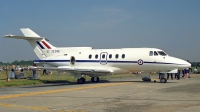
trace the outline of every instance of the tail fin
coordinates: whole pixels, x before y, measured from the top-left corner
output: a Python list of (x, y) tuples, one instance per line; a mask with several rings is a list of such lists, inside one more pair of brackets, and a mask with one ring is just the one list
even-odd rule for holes
[(49, 43), (47, 39), (43, 37), (41, 37), (30, 29), (28, 28), (22, 28), (19, 30), (21, 30), (24, 35), (24, 36), (7, 35), (3, 36), (7, 38), (23, 39), (28, 41), (31, 46), (38, 57), (38, 58), (43, 59), (47, 57), (52, 55), (53, 54), (49, 53), (49, 50), (52, 49), (57, 48), (55, 47)]
[(28, 28), (22, 28), (19, 30), (21, 30), (25, 37), (40, 37), (40, 36), (30, 29)]

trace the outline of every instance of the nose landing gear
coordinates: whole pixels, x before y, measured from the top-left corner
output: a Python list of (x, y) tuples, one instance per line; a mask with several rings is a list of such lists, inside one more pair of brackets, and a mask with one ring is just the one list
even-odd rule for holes
[(167, 81), (166, 77), (165, 79), (165, 75), (166, 74), (162, 73), (160, 75), (160, 82), (162, 83), (166, 83)]
[(160, 81), (162, 83), (166, 83), (167, 81), (167, 79), (165, 78), (161, 78)]

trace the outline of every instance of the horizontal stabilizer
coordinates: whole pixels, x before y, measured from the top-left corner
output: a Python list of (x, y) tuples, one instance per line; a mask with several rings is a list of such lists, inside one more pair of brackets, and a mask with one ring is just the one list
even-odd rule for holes
[(17, 36), (9, 34), (10, 35), (6, 35), (3, 37), (8, 38), (13, 38), (18, 39), (31, 40), (40, 40), (45, 38), (43, 37), (29, 37), (21, 36)]

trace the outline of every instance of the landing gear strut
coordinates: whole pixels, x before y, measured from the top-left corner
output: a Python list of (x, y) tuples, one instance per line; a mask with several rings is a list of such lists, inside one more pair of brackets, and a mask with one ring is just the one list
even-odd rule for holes
[(99, 77), (91, 77), (91, 82), (99, 82)]
[(85, 78), (83, 77), (79, 78), (78, 77), (77, 82), (78, 84), (82, 84), (85, 83)]

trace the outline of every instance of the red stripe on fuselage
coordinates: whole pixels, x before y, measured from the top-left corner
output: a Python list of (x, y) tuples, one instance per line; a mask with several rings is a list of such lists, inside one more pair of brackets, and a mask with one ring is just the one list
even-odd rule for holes
[(44, 41), (41, 42), (49, 49), (51, 49), (51, 47)]

